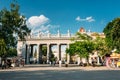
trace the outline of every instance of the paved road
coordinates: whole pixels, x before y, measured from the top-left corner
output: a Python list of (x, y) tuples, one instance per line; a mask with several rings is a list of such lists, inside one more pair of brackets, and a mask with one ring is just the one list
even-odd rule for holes
[(48, 67), (50, 66), (46, 67), (28, 67), (28, 66), (24, 68), (9, 69), (5, 70), (0, 70), (0, 80), (120, 80), (120, 69), (114, 69), (103, 67), (67, 67), (69, 68), (61, 67), (62, 68), (56, 67)]

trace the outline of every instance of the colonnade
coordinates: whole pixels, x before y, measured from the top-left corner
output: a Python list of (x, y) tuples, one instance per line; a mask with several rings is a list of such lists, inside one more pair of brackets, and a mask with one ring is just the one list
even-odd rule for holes
[[(37, 55), (36, 56), (36, 60), (37, 64), (42, 63), (42, 46), (45, 45), (47, 46), (47, 55), (46, 53), (47, 57), (46, 55), (47, 61), (48, 64), (50, 61), (51, 56), (52, 52), (51, 47), (53, 45), (57, 45), (57, 49), (56, 47), (57, 51), (57, 54), (56, 52), (57, 56), (57, 60), (60, 61), (62, 60), (62, 56), (60, 55), (62, 55), (61, 50), (61, 45), (66, 45), (67, 47), (68, 48), (69, 48), (69, 44), (30, 44), (26, 44), (25, 50), (25, 54), (24, 59), (25, 57), (25, 62), (26, 64), (30, 64), (30, 57), (33, 56), (33, 47), (36, 45), (37, 45), (36, 49)], [(67, 63), (69, 63), (70, 59), (69, 55), (67, 53), (66, 55)]]

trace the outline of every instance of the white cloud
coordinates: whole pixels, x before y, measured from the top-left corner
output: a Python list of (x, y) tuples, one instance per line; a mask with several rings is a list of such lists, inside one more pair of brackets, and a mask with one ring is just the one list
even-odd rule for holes
[(79, 16), (74, 20), (79, 21), (80, 21), (80, 17)]
[(76, 17), (75, 21), (76, 20), (77, 21), (81, 21), (79, 22), (83, 21), (92, 22), (96, 20), (92, 18), (92, 16), (87, 17), (82, 19), (82, 17), (81, 19), (80, 16)]
[(78, 18), (77, 16), (75, 20), (78, 21), (85, 21), (85, 19), (81, 19), (79, 15)]
[(49, 22), (49, 18), (48, 18), (43, 15), (39, 15), (41, 16), (34, 16), (30, 17), (27, 21), (27, 25), (32, 28), (33, 27), (41, 26), (42, 25), (48, 22)]
[(92, 18), (92, 16), (88, 17), (86, 17), (86, 21), (91, 22), (95, 21), (96, 20)]
[(48, 31), (50, 27), (48, 26), (50, 25), (42, 25), (38, 27), (36, 27), (33, 29), (31, 30), (35, 31), (33, 33), (43, 32)]
[(32, 16), (28, 19), (27, 20), (27, 25), (31, 30), (32, 34), (38, 34), (39, 32), (42, 33), (49, 33), (47, 32), (51, 30), (59, 27), (59, 25), (52, 25), (48, 22), (50, 22), (50, 19), (43, 15), (39, 15), (41, 16)]

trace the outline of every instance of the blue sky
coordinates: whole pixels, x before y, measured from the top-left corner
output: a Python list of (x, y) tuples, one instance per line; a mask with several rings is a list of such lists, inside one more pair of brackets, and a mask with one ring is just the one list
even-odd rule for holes
[[(89, 29), (94, 32), (102, 32), (104, 28), (107, 24), (109, 22), (113, 20), (114, 18), (119, 17), (120, 17), (120, 0), (18, 0), (18, 4), (20, 5), (20, 12), (21, 14), (26, 16), (27, 20), (27, 24), (29, 28), (31, 28), (34, 33), (40, 31), (47, 32), (48, 30), (52, 33), (57, 33), (58, 28), (62, 34), (67, 33), (68, 28), (69, 29), (71, 33), (76, 33), (80, 27), (84, 27), (86, 30), (90, 30)], [(5, 7), (7, 7), (8, 9), (10, 2), (13, 0), (0, 0), (0, 10)]]

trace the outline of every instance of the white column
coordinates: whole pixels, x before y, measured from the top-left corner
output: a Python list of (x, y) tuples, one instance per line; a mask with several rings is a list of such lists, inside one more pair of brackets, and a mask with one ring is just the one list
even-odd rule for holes
[[(71, 62), (70, 61), (70, 56), (67, 52), (67, 63)], [(67, 48), (69, 49), (69, 44), (67, 44)]]
[(76, 64), (80, 65), (80, 57), (78, 55), (78, 59), (77, 57), (78, 61), (78, 63)]
[(39, 65), (39, 45), (41, 44), (37, 44), (37, 62)]
[(47, 63), (49, 63), (49, 59), (50, 49), (50, 44), (47, 44)]
[(30, 57), (30, 45), (28, 43), (27, 48), (27, 63), (28, 65), (30, 61), (29, 57), (30, 59), (29, 55)]
[(17, 46), (17, 56), (21, 56), (22, 55), (23, 43), (20, 41), (18, 41)]
[(94, 53), (97, 58), (97, 65), (100, 65), (99, 57), (98, 53), (99, 54), (97, 51)]
[(59, 62), (60, 59), (60, 44), (57, 44), (57, 56)]
[(97, 58), (97, 65), (100, 65), (99, 55)]

